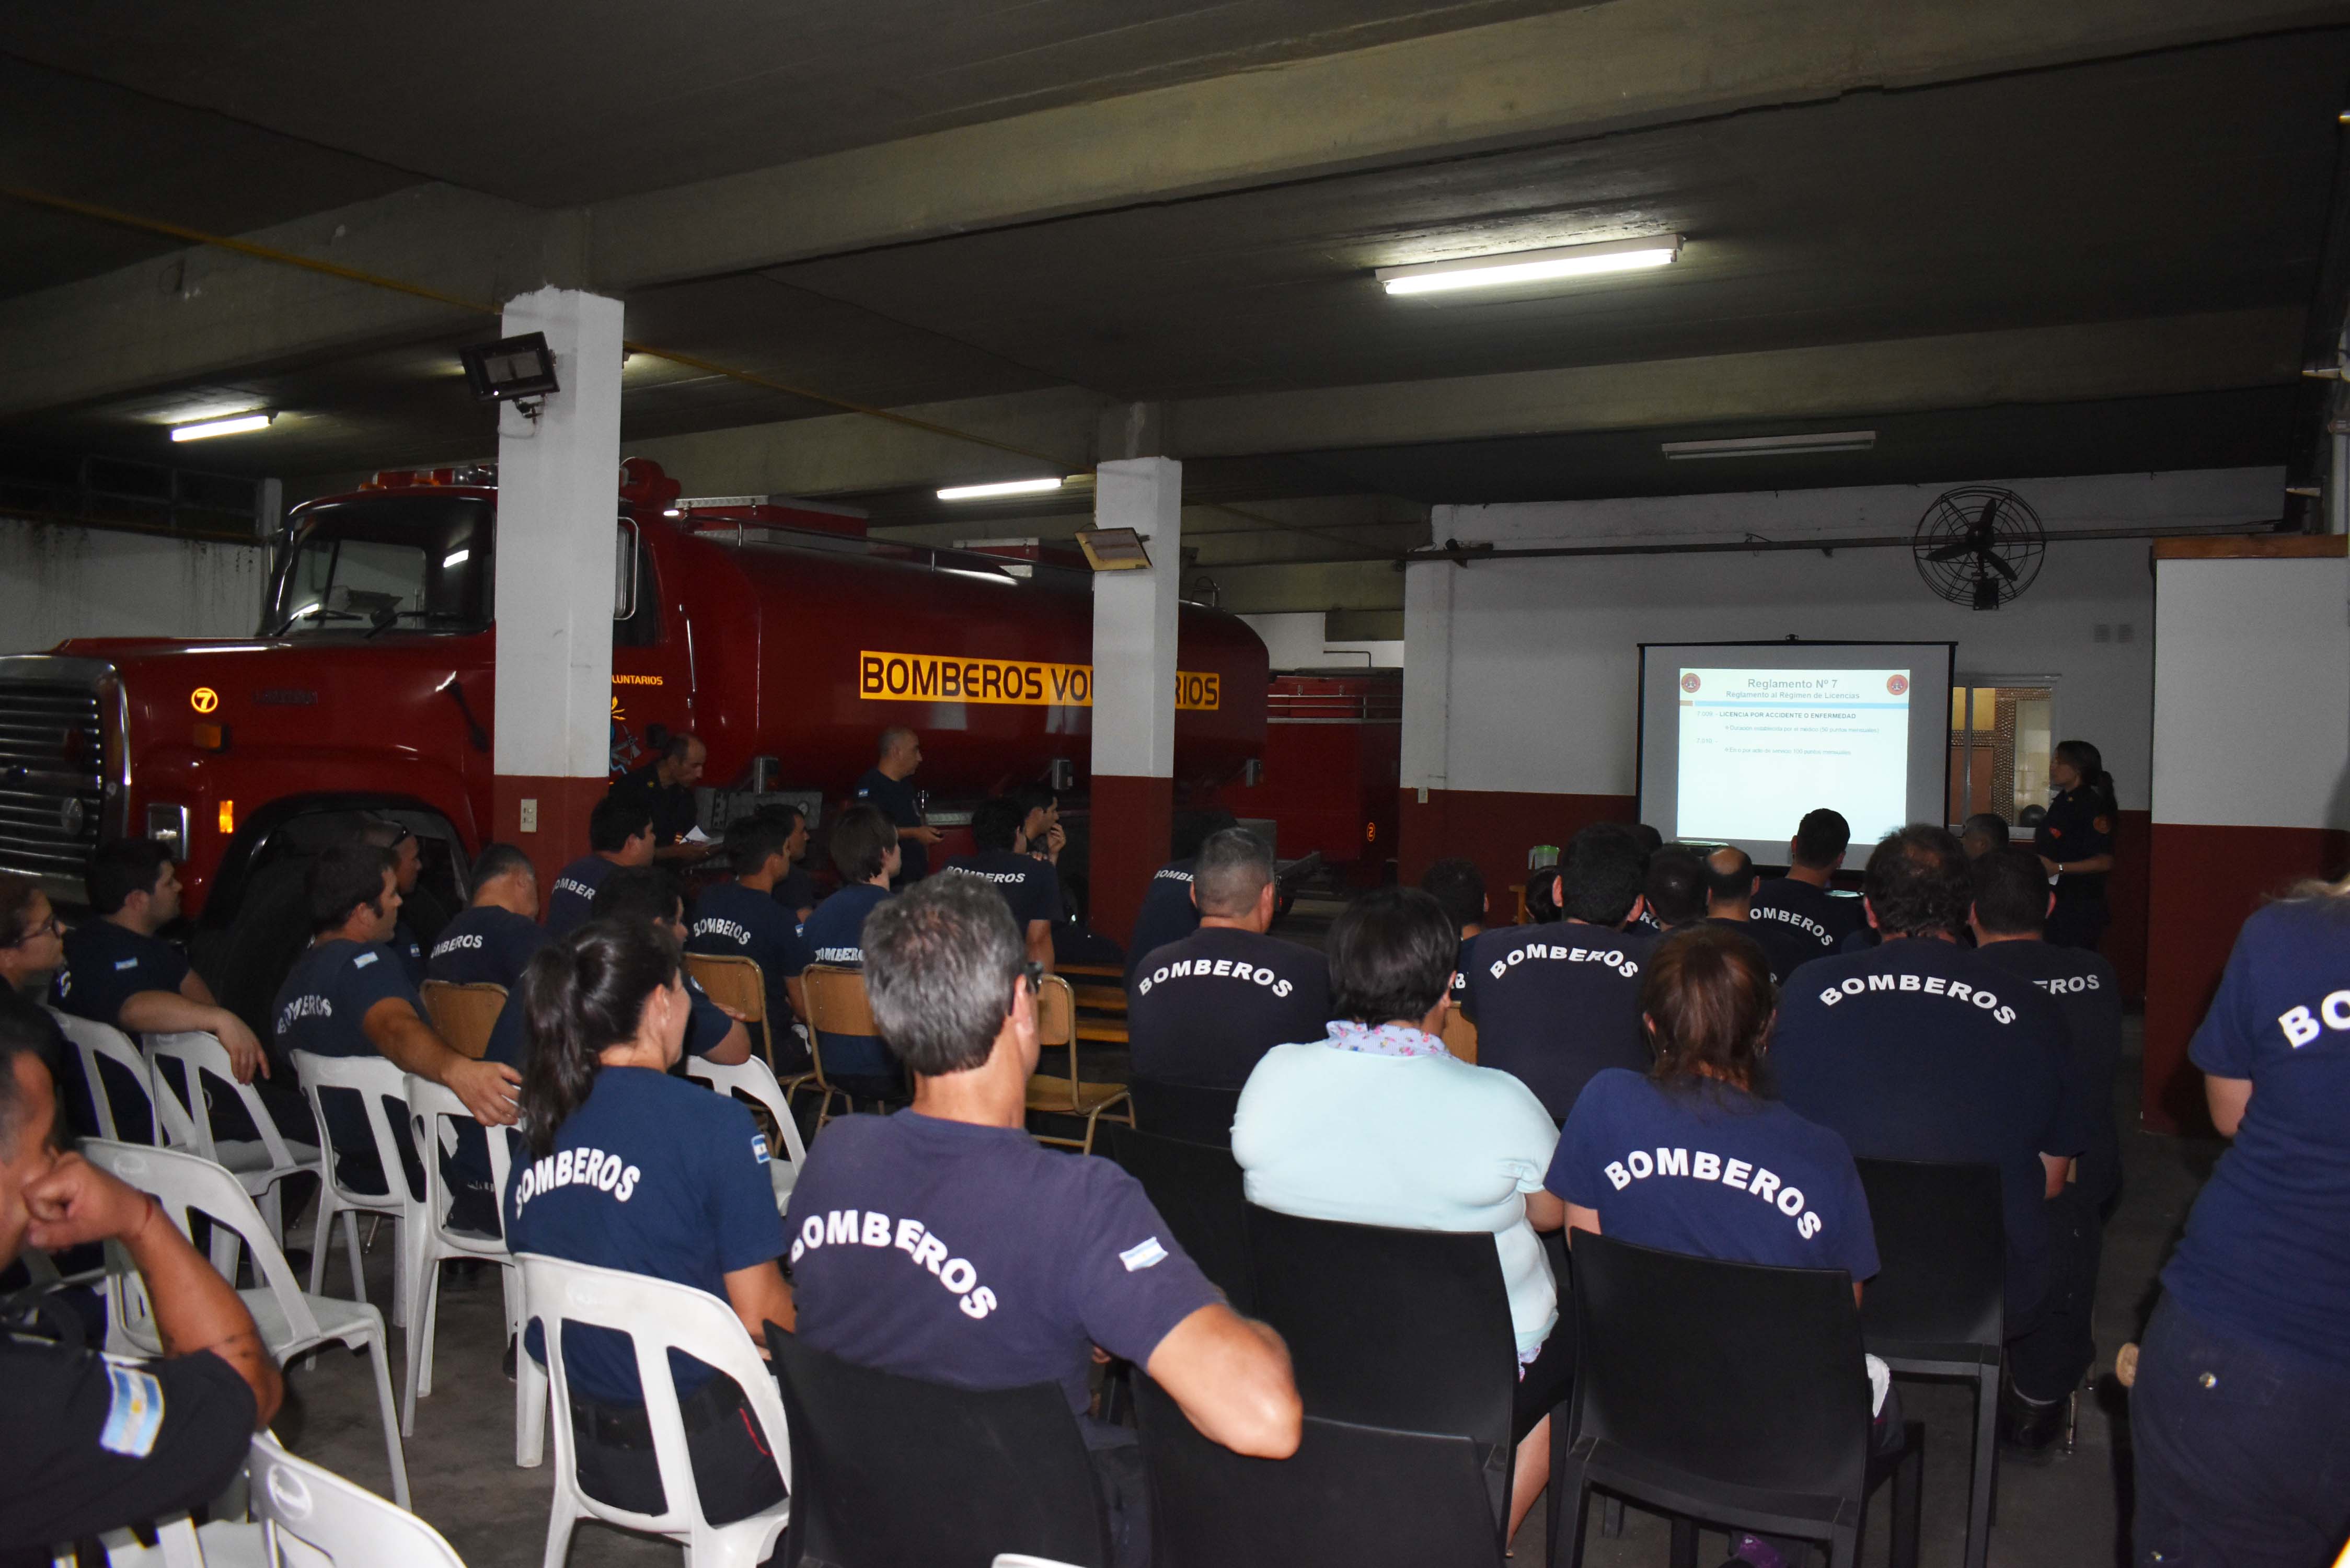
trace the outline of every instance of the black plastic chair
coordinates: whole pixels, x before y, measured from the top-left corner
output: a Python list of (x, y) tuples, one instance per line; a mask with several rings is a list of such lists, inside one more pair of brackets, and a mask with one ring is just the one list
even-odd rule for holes
[(1240, 1096), (1240, 1090), (1175, 1084), (1137, 1077), (1128, 1085), (1137, 1126), (1152, 1134), (1229, 1148), (1231, 1142), (1231, 1130)]
[(1252, 1205), (1245, 1212), (1257, 1314), (1281, 1333), (1290, 1350), (1296, 1383), (1308, 1413), (1329, 1419), (1413, 1432), (1456, 1434), (1471, 1439), (1485, 1480), (1496, 1542), (1508, 1519), (1514, 1449), (1513, 1415), (1517, 1364), (1509, 1301), (1492, 1234), (1400, 1230), (1295, 1217)]
[(1970, 1381), (1977, 1385), (1965, 1568), (1985, 1568), (1997, 1477), (1997, 1417), (2003, 1364), (2003, 1316), (2006, 1261), (2001, 1173), (1992, 1165), (1857, 1159), (1874, 1224), (1882, 1271), (1866, 1288), (1861, 1316), (1866, 1346), (1898, 1375)]
[(1473, 1446), (1465, 1437), (1396, 1430), (1308, 1415), (1297, 1453), (1281, 1461), (1235, 1455), (1197, 1431), (1172, 1398), (1145, 1378), (1138, 1378), (1138, 1405), (1151, 1498), (1154, 1568), (1499, 1568), (1503, 1554), (1486, 1512), (1486, 1493)]
[(1892, 1560), (1898, 1568), (1915, 1568), (1918, 1560), (1924, 1437), (1920, 1423), (1906, 1423), (1903, 1448), (1890, 1459), (1871, 1462), (1870, 1390), (1849, 1278), (1841, 1271), (1770, 1268), (1660, 1251), (1586, 1232), (1574, 1237), (1578, 1370), (1564, 1433), (1555, 1432), (1549, 1537), (1552, 1564), (1580, 1568), (1592, 1490), (1600, 1489), (1671, 1515), (1674, 1568), (1695, 1568), (1699, 1520), (1731, 1529), (1828, 1542), (1832, 1568), (1856, 1568), (1869, 1490), (1888, 1472), (1893, 1477)]
[(1227, 1149), (1159, 1136), (1107, 1119), (1097, 1129), (1102, 1152), (1138, 1180), (1181, 1248), (1213, 1282), (1223, 1290), (1236, 1312), (1253, 1312), (1254, 1288), (1247, 1248), (1243, 1173)]
[(1023, 1553), (1087, 1568), (1110, 1568), (1111, 1550), (1107, 1514), (1081, 1436), (1060, 1387), (1051, 1382), (1000, 1391), (972, 1391), (856, 1366), (805, 1345), (772, 1324), (766, 1332), (789, 1428), (793, 1465), (793, 1518), (779, 1562), (795, 1563), (810, 1554), (839, 1568), (892, 1568), (911, 1563), (945, 1568), (987, 1568), (998, 1553)]

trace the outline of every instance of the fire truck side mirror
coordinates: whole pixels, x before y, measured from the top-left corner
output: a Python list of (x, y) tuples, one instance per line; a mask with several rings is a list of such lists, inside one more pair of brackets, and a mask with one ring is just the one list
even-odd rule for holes
[(638, 564), (640, 545), (638, 524), (631, 518), (619, 517), (616, 534), (616, 569), (613, 621), (618, 622), (629, 620), (636, 614), (639, 579)]

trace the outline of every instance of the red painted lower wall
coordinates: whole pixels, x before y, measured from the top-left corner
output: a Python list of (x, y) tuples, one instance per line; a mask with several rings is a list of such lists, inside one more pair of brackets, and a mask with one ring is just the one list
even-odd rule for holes
[(1414, 885), (1435, 859), (1460, 855), (1475, 862), (1485, 880), (1492, 924), (1507, 924), (1514, 919), (1515, 901), (1510, 887), (1524, 884), (1528, 850), (1537, 843), (1563, 846), (1578, 830), (1595, 822), (1636, 822), (1638, 803), (1636, 796), (1513, 792), (1430, 790), (1424, 804), (1414, 788), (1399, 790), (1399, 877), (1405, 885)]
[(1133, 922), (1154, 874), (1170, 859), (1174, 794), (1172, 779), (1097, 774), (1090, 780), (1089, 912), (1091, 926), (1123, 944), (1130, 938)]
[[(2350, 834), (2324, 829), (2153, 824), (2144, 901), (2146, 999), (2141, 1109), (2147, 1129), (2165, 1133), (2210, 1130), (2200, 1075), (2188, 1059), (2189, 1044), (2208, 1008), (2241, 923), (2260, 904), (2304, 877), (2338, 877), (2350, 863)], [(2123, 904), (2116, 895), (2116, 930)]]
[[(517, 845), (529, 856), (538, 874), (542, 900), (546, 897), (561, 867), (588, 852), (588, 824), (589, 814), (608, 792), (608, 779), (515, 775), (497, 775), (493, 784), (493, 815), (486, 838)], [(520, 827), (521, 803), (525, 799), (536, 800), (537, 830), (525, 833)]]
[(2114, 836), (2115, 868), (2108, 877), (2108, 903), (2112, 917), (2102, 947), (2103, 955), (2114, 965), (2125, 1000), (2135, 1002), (2145, 997), (2147, 968), (2147, 900), (2152, 820), (2148, 811), (2119, 811)]

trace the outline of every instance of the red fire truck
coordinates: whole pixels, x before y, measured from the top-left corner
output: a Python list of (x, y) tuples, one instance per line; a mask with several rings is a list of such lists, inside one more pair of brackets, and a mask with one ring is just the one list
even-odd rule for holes
[[(358, 492), (307, 502), (286, 519), (261, 628), (251, 640), (73, 639), (48, 654), (0, 658), (0, 868), (31, 873), (76, 903), (88, 857), (115, 836), (147, 834), (178, 845), (193, 910), (213, 888), (227, 889), (289, 827), (322, 815), (377, 810), (411, 826), (438, 863), (459, 867), (492, 835), (492, 724), (495, 708), (493, 573), (529, 570), (529, 562), (497, 556), (494, 472), (473, 469), (385, 473)], [(1055, 563), (869, 540), (860, 520), (810, 507), (687, 505), (655, 464), (632, 459), (620, 474), (612, 665), (611, 766), (618, 772), (645, 760), (650, 727), (694, 731), (709, 746), (707, 782), (730, 790), (795, 788), (837, 801), (873, 761), (878, 732), (899, 722), (922, 732), (926, 759), (916, 782), (943, 803), (1055, 775), (1081, 788), (1089, 759), (1092, 607), (1088, 576)], [(1264, 743), (1267, 652), (1238, 618), (1188, 604), (1181, 610), (1175, 761), (1180, 783), (1207, 790), (1241, 773)]]

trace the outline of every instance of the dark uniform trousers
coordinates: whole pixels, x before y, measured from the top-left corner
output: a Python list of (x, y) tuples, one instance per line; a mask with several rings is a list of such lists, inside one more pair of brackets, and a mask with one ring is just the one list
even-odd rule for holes
[(2077, 1183), (2068, 1183), (2058, 1197), (2046, 1200), (2044, 1214), (2048, 1232), (2049, 1285), (2041, 1308), (2019, 1332), (2012, 1328), (2006, 1347), (2009, 1375), (2018, 1392), (2038, 1404), (2064, 1398), (2079, 1386), (2095, 1355), (2091, 1323), (2102, 1253), (2103, 1217)]
[[(773, 1452), (741, 1388), (721, 1374), (679, 1401), (695, 1485), (704, 1517), (713, 1525), (729, 1524), (772, 1508), (786, 1495)], [(592, 1497), (609, 1505), (644, 1513), (660, 1513), (667, 1506), (647, 1412), (642, 1406), (608, 1405), (575, 1393), (570, 1403), (579, 1484)]]

